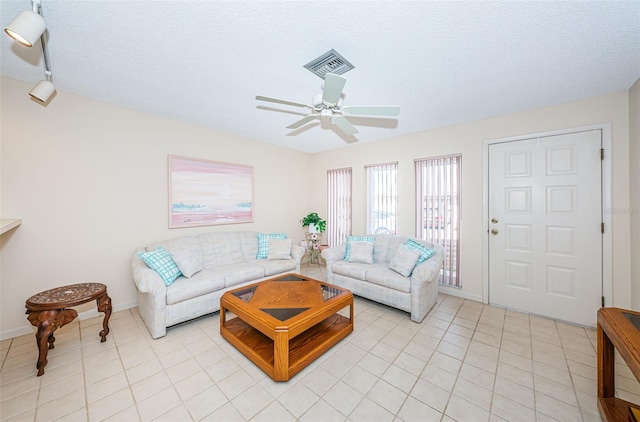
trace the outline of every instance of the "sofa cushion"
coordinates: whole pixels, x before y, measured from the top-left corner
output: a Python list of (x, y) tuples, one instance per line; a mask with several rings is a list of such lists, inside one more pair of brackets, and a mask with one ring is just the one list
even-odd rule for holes
[(346, 240), (345, 253), (344, 257), (344, 261), (349, 261), (351, 250), (351, 242), (354, 241), (360, 241), (375, 242), (375, 236), (371, 235), (372, 236), (348, 236)]
[(373, 252), (374, 244), (373, 242), (359, 241), (353, 241), (350, 243), (351, 247), (349, 262), (357, 262), (370, 264), (373, 263)]
[(181, 273), (178, 267), (167, 250), (162, 247), (158, 247), (156, 250), (138, 253), (138, 257), (150, 268), (158, 273), (163, 280), (166, 286), (170, 286), (181, 274)]
[(201, 249), (203, 257), (203, 264), (204, 268), (214, 268), (223, 265), (240, 263), (245, 261), (240, 232), (221, 232), (219, 233), (209, 233), (198, 236), (201, 244)]
[(268, 260), (274, 260), (291, 259), (291, 239), (287, 239), (270, 238), (268, 241)]
[(365, 276), (366, 281), (375, 284), (406, 293), (410, 293), (410, 279), (407, 278), (390, 269), (385, 264), (376, 264), (368, 266)]
[(430, 249), (414, 240), (415, 239), (409, 239), (403, 244), (410, 249), (420, 251), (420, 256), (415, 264), (418, 265), (430, 258), (436, 253), (433, 249)]
[(167, 288), (167, 305), (178, 303), (187, 300), (220, 290), (224, 287), (224, 277), (213, 270), (204, 269), (191, 277), (190, 279), (183, 277), (178, 278), (171, 286)]
[(269, 254), (269, 246), (268, 239), (286, 239), (286, 234), (282, 233), (266, 234), (260, 233), (257, 235), (258, 243), (258, 251), (255, 259), (267, 259)]
[(422, 252), (410, 249), (404, 245), (401, 245), (396, 251), (394, 255), (389, 263), (389, 268), (406, 277), (410, 276)]
[(241, 283), (262, 278), (265, 276), (265, 271), (261, 266), (249, 263), (238, 263), (227, 265), (219, 266), (214, 269), (215, 272), (223, 276), (225, 281), (224, 283), (224, 287), (234, 286)]
[(333, 273), (353, 278), (360, 280), (366, 280), (365, 276), (367, 269), (371, 267), (371, 264), (355, 263), (351, 263), (347, 261), (334, 261), (331, 268)]
[(262, 267), (264, 271), (264, 276), (269, 276), (289, 271), (292, 272), (296, 270), (296, 263), (293, 259), (283, 260), (260, 260), (254, 259), (249, 262), (253, 264)]

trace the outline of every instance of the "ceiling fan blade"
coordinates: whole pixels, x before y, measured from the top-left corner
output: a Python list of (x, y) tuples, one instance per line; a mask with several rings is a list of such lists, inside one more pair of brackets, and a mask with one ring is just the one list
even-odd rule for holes
[(400, 106), (345, 106), (341, 108), (345, 113), (348, 113), (349, 115), (378, 116), (398, 116), (400, 111)]
[(282, 104), (313, 109), (313, 107), (309, 105), (301, 103), (284, 100), (270, 97), (260, 96), (255, 96), (256, 100), (264, 101)]
[(331, 122), (337, 126), (339, 128), (345, 133), (349, 135), (353, 135), (357, 133), (358, 133), (358, 131), (345, 117), (341, 116), (336, 116), (331, 119)]
[(323, 94), (322, 98), (324, 103), (328, 105), (336, 105), (339, 100), (344, 86), (346, 82), (346, 79), (338, 75), (330, 73), (326, 73), (325, 76), (325, 81), (323, 90)]
[(318, 115), (309, 115), (299, 120), (288, 126), (286, 127), (289, 129), (296, 129), (302, 126), (319, 117)]

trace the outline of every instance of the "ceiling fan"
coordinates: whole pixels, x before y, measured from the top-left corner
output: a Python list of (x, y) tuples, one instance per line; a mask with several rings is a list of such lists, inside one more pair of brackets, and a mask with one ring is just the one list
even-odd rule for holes
[(346, 134), (351, 136), (359, 132), (345, 116), (369, 116), (388, 117), (397, 116), (400, 111), (400, 107), (396, 106), (342, 106), (342, 101), (341, 94), (346, 81), (344, 77), (331, 73), (327, 73), (324, 79), (325, 81), (322, 93), (315, 95), (311, 105), (264, 96), (256, 96), (257, 100), (270, 102), (311, 109), (311, 114), (286, 127), (289, 129), (296, 129), (316, 119), (326, 119), (336, 126)]

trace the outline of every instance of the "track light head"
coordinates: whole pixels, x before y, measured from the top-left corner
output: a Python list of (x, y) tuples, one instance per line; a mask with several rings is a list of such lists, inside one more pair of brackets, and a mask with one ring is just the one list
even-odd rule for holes
[(19, 13), (10, 24), (5, 28), (5, 32), (12, 38), (23, 45), (30, 47), (34, 45), (46, 29), (46, 24), (44, 19), (37, 11), (25, 10)]
[(51, 81), (47, 80), (40, 80), (29, 93), (32, 98), (42, 103), (46, 103), (56, 91), (55, 87)]

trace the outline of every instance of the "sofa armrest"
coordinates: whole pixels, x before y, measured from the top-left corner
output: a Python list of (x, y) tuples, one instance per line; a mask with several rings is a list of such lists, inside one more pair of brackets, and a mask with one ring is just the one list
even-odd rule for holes
[(410, 280), (411, 285), (410, 289), (411, 299), (411, 319), (416, 322), (421, 322), (437, 300), (438, 290), (438, 280), (444, 259), (444, 249), (439, 245), (431, 245), (436, 252), (431, 258), (415, 267), (411, 275)]
[(141, 293), (147, 293), (153, 296), (166, 297), (166, 285), (158, 273), (148, 267), (136, 254), (140, 251), (135, 251), (131, 259), (131, 269), (134, 283), (137, 289)]
[(340, 245), (340, 246), (325, 248), (321, 253), (321, 257), (326, 261), (327, 265), (335, 261), (343, 260), (345, 253), (345, 245)]
[(291, 250), (291, 258), (295, 261), (299, 263), (301, 261), (305, 251), (304, 248), (298, 245), (293, 245), (292, 243)]

